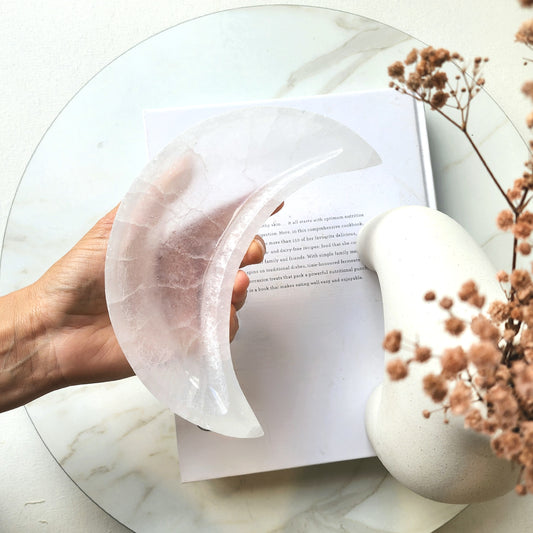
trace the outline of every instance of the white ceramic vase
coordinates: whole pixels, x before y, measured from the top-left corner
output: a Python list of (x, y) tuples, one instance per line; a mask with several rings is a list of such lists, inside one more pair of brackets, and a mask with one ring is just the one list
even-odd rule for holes
[[(364, 226), (358, 240), (359, 255), (364, 264), (377, 273), (382, 291), (385, 330), (400, 329), (404, 338), (429, 346), (438, 354), (443, 348), (461, 345), (468, 347), (475, 339), (469, 331), (457, 338), (443, 331), (447, 313), (435, 302), (424, 302), (423, 295), (429, 290), (434, 290), (438, 297), (447, 296), (454, 297), (462, 284), (472, 278), (489, 301), (505, 298), (496, 279), (496, 271), (484, 253), (464, 229), (449, 217), (433, 209), (412, 206), (394, 209), (373, 219)], [(367, 432), (378, 457), (393, 476), (416, 493), (434, 500), (452, 503), (466, 503), (491, 499), (509, 491), (517, 481), (518, 470), (508, 462), (497, 458), (491, 451), (488, 437), (464, 428), (462, 417), (450, 415), (450, 423), (445, 425), (443, 416), (439, 411), (426, 420), (421, 414), (424, 409), (434, 410), (437, 406), (422, 390), (422, 377), (432, 371), (440, 371), (440, 362), (434, 359), (425, 364), (411, 363), (408, 378), (393, 382), (386, 375), (383, 382), (373, 393), (367, 403), (366, 416)], [(465, 318), (478, 314), (471, 307), (460, 302), (454, 305), (454, 312)], [(386, 361), (395, 355), (386, 354)]]

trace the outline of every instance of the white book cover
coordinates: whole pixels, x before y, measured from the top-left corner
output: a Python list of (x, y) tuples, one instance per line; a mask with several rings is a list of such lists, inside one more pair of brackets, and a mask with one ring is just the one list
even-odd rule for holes
[(368, 142), (381, 157), (381, 165), (360, 171), (321, 178), (305, 186), (286, 199), (284, 208), (266, 222), (260, 233), (268, 246), (264, 263), (246, 269), (251, 281), (246, 305), (239, 313), (240, 329), (231, 349), (236, 373), (242, 388), (266, 434), (258, 439), (236, 439), (205, 431), (176, 416), (178, 451), (182, 481), (192, 481), (360, 458), (375, 455), (365, 433), (364, 414), (367, 397), (383, 376), (383, 322), (380, 290), (376, 276), (361, 264), (356, 251), (357, 234), (362, 225), (372, 217), (391, 208), (404, 205), (436, 206), (423, 109), (411, 98), (391, 90), (379, 91), (187, 108), (148, 110), (144, 114), (149, 158), (153, 157), (177, 135), (199, 121), (244, 106), (271, 105), (308, 110), (331, 118), (347, 126)]

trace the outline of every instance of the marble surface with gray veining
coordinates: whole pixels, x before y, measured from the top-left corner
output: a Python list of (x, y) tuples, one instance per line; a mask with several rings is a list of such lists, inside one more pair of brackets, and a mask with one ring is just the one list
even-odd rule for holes
[[(405, 35), (389, 27), (352, 15), (321, 9), (281, 6), (228, 11), (189, 22), (146, 40), (108, 66), (69, 103), (46, 134), (25, 172), (8, 224), (2, 261), (2, 293), (34, 281), (54, 260), (71, 247), (94, 221), (120, 200), (146, 161), (142, 109), (386, 88), (386, 66), (417, 44)], [(118, 383), (77, 387), (52, 393), (28, 406), (29, 413), (48, 448), (79, 487), (112, 516), (135, 531), (273, 532), (278, 531), (431, 532), (464, 508), (426, 501), (396, 483), (375, 459), (370, 459), (181, 485), (172, 415), (155, 401), (135, 377)], [(487, 214), (498, 212), (498, 194), (478, 185), (486, 179), (476, 158), (459, 134), (429, 112), (427, 119), (439, 207), (462, 223), (484, 247), (497, 266), (502, 266), (502, 243), (487, 223)], [(497, 172), (507, 176), (519, 175), (526, 148), (496, 105), (483, 94), (473, 119), (479, 143)], [(495, 148), (505, 146), (505, 154)]]

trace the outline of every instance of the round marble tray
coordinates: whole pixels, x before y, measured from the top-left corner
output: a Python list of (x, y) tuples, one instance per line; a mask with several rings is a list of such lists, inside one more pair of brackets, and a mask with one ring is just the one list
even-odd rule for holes
[[(385, 88), (388, 83), (386, 66), (421, 44), (397, 30), (355, 15), (325, 9), (290, 6), (271, 6), (226, 11), (191, 21), (154, 36), (126, 52), (91, 80), (62, 111), (41, 141), (26, 170), (11, 211), (3, 247), (1, 291), (6, 292), (28, 284), (71, 247), (99, 217), (120, 200), (147, 160), (142, 115), (144, 109)], [(28, 412), (47, 447), (73, 481), (102, 508), (134, 531), (325, 531), (377, 531), (430, 532), (447, 521), (463, 508), (426, 501), (397, 484), (375, 458), (204, 482), (180, 484), (173, 416), (153, 399), (135, 377), (121, 382), (71, 388), (53, 393), (28, 405)], [(460, 221), (486, 249), (498, 266), (503, 266), (500, 237), (495, 237), (490, 220), (500, 204), (473, 153), (458, 133), (429, 112), (428, 125), (439, 208)], [(506, 117), (485, 93), (479, 97), (473, 118), (474, 132), (497, 173), (512, 177), (520, 174), (527, 149)]]

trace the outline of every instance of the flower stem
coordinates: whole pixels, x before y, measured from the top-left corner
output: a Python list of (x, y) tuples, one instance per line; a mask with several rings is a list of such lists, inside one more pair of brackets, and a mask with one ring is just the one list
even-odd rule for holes
[(518, 214), (517, 209), (507, 195), (500, 184), (490, 168), (487, 163), (477, 146), (466, 129), (462, 130), (483, 165), (494, 183), (514, 214), (516, 215)]

